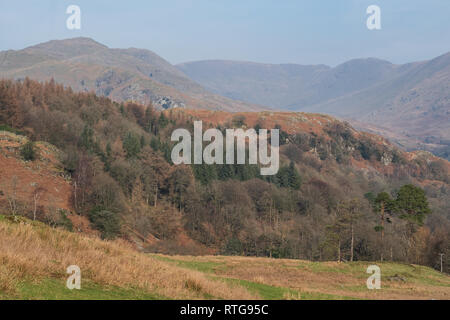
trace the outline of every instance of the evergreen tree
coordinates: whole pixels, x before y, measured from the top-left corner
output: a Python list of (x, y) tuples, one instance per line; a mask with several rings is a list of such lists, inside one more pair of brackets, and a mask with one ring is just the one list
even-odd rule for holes
[(380, 232), (381, 237), (380, 260), (383, 261), (384, 245), (385, 221), (390, 222), (389, 218), (385, 215), (391, 214), (394, 209), (395, 204), (391, 197), (388, 193), (384, 192), (380, 192), (373, 201), (374, 211), (379, 214), (380, 220), (380, 224), (375, 227), (375, 231)]
[(299, 190), (301, 185), (301, 179), (300, 175), (295, 167), (295, 166), (294, 162), (291, 161), (289, 166), (288, 175), (289, 183), (289, 187), (295, 190)]
[(424, 191), (420, 188), (410, 184), (401, 187), (397, 194), (395, 202), (395, 210), (400, 213), (400, 218), (405, 219), (415, 224), (419, 225), (423, 225), (425, 219), (427, 215), (431, 213), (428, 201)]
[(87, 125), (86, 124), (81, 135), (80, 140), (80, 146), (85, 148), (86, 150), (91, 151), (94, 145), (94, 141), (93, 136), (94, 133), (92, 128)]
[(126, 153), (127, 158), (131, 158), (135, 157), (139, 154), (141, 150), (141, 146), (140, 139), (133, 134), (129, 132), (125, 137), (125, 138), (123, 142), (123, 146), (124, 150)]

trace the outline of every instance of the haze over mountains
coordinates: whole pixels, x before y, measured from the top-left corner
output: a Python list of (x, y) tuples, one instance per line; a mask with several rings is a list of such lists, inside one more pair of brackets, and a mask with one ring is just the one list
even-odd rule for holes
[(38, 80), (49, 80), (53, 77), (56, 81), (72, 87), (75, 91), (93, 91), (97, 94), (106, 96), (118, 101), (132, 100), (145, 104), (151, 102), (157, 107), (165, 109), (175, 107), (200, 108), (224, 110), (228, 111), (249, 110), (258, 110), (262, 108), (252, 104), (235, 101), (209, 92), (200, 85), (193, 81), (168, 62), (151, 51), (142, 49), (111, 49), (89, 38), (76, 38), (65, 40), (55, 40), (40, 44), (17, 51), (11, 50), (0, 52), (0, 77), (19, 79), (27, 77)]
[(201, 61), (181, 64), (176, 66), (194, 80), (213, 92), (235, 99), (269, 106), (277, 109), (325, 113), (351, 120), (357, 127), (381, 133), (409, 149), (419, 148), (434, 151), (448, 158), (450, 147), (450, 52), (432, 60), (401, 65), (395, 65), (389, 62), (373, 58), (352, 60), (333, 68), (323, 65), (306, 66), (291, 64), (283, 64), (279, 65), (229, 61)]
[(48, 80), (52, 78), (79, 91), (93, 91), (117, 101), (133, 100), (145, 104), (151, 101), (157, 108), (164, 109), (179, 107), (231, 111), (253, 111), (265, 109), (292, 110), (331, 114), (351, 121), (357, 128), (381, 134), (409, 150), (418, 148), (428, 150), (450, 159), (450, 52), (432, 60), (399, 65), (373, 58), (351, 60), (335, 67), (323, 65), (267, 64), (248, 62), (212, 60), (185, 63), (174, 66), (152, 51), (141, 49), (111, 49), (89, 38), (75, 38), (66, 40), (51, 41), (16, 51), (12, 50), (0, 52), (0, 77), (19, 79), (27, 77), (38, 80)]

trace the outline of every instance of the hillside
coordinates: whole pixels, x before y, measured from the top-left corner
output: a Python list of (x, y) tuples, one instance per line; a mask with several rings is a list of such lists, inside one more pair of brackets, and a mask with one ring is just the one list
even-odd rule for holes
[[(153, 255), (138, 253), (123, 241), (105, 241), (56, 229), (24, 219), (15, 220), (0, 215), (0, 258), (3, 262), (0, 267), (0, 299), (143, 299), (147, 300), (162, 299), (321, 299), (450, 299), (450, 277), (423, 266), (393, 263), (376, 263), (382, 270), (382, 290), (367, 290), (366, 285), (368, 274), (364, 271), (372, 262), (343, 263), (302, 261), (298, 260), (213, 256), (198, 257)], [(75, 263), (82, 271), (81, 290), (68, 290), (65, 286), (67, 277), (66, 268)]]
[(142, 49), (131, 48), (127, 49), (111, 49), (89, 38), (75, 38), (64, 40), (55, 40), (40, 44), (16, 51), (12, 50), (0, 52), (0, 77), (5, 78), (23, 79), (29, 77), (36, 80), (45, 81), (52, 79), (81, 92), (92, 91), (99, 95), (104, 95), (116, 101), (135, 101), (144, 104), (153, 103), (155, 107), (163, 109), (176, 107), (199, 108), (218, 110), (258, 110), (262, 108), (253, 104), (235, 101), (209, 92), (186, 76), (168, 62), (151, 51)]
[[(2, 157), (0, 165), (8, 168), (7, 173), (0, 175), (0, 209), (6, 215), (23, 216), (70, 230), (95, 234), (104, 239), (125, 239), (140, 251), (152, 253), (198, 255), (215, 254), (321, 261), (369, 261), (385, 259), (439, 268), (439, 253), (445, 253), (445, 271), (450, 267), (450, 163), (423, 151), (409, 153), (399, 149), (380, 136), (358, 131), (348, 124), (326, 115), (290, 112), (258, 112), (230, 113), (222, 111), (195, 110), (179, 108), (163, 111), (134, 103), (118, 103), (91, 93), (77, 93), (53, 81), (42, 83), (26, 79), (22, 81), (0, 81), (0, 126), (8, 132), (0, 144)], [(280, 168), (273, 176), (261, 176), (258, 165), (174, 165), (171, 160), (172, 132), (179, 127), (193, 131), (193, 120), (204, 120), (204, 128), (280, 128)], [(384, 218), (380, 218), (378, 199), (381, 195), (392, 208)], [(35, 186), (51, 186), (46, 194), (36, 200), (33, 195)], [(51, 162), (46, 161), (45, 150), (51, 150)], [(33, 149), (34, 156), (25, 161), (24, 150), (29, 155)], [(49, 181), (61, 184), (55, 188)], [(51, 199), (62, 199), (53, 205)], [(409, 196), (415, 204), (411, 209)]]
[(326, 113), (353, 121), (360, 128), (382, 134), (409, 150), (422, 149), (431, 151), (448, 158), (450, 131), (448, 124), (450, 120), (449, 105), (450, 54), (448, 53), (431, 60), (400, 65), (395, 65), (385, 61), (371, 58), (351, 60), (333, 68), (321, 65), (313, 66), (306, 66), (290, 64), (276, 65), (229, 61), (203, 61), (181, 64), (176, 66), (191, 78), (212, 91), (230, 98), (267, 105), (279, 109)]
[[(1, 180), (0, 189), (3, 193), (0, 197), (0, 202), (14, 194), (16, 199), (20, 202), (28, 201), (31, 202), (37, 190), (39, 197), (39, 201), (38, 205), (53, 206), (62, 210), (69, 212), (73, 210), (70, 204), (71, 188), (68, 178), (64, 173), (63, 168), (59, 161), (58, 150), (51, 145), (46, 143), (36, 143), (37, 157), (36, 161), (23, 161), (20, 155), (20, 149), (27, 141), (26, 137), (5, 131), (0, 131), (0, 172)], [(8, 206), (3, 204), (1, 210)]]

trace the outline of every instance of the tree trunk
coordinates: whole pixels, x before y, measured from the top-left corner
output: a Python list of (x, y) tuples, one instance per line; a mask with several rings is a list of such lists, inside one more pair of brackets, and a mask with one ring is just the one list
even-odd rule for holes
[(381, 208), (381, 249), (380, 258), (381, 262), (383, 262), (384, 246), (384, 216), (385, 210), (384, 203), (382, 203)]
[(37, 200), (35, 195), (34, 200), (34, 204), (33, 215), (33, 219), (35, 222), (36, 218), (37, 204)]
[(338, 248), (337, 246), (338, 252), (338, 257), (337, 261), (340, 262), (341, 260), (341, 242), (339, 238), (338, 243)]
[(353, 222), (351, 225), (351, 253), (350, 261), (353, 262), (354, 256), (354, 231)]

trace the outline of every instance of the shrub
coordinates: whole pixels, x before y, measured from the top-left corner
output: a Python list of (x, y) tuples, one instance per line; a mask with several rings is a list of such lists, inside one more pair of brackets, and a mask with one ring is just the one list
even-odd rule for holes
[(36, 158), (36, 153), (34, 145), (35, 144), (31, 141), (29, 141), (23, 145), (20, 150), (20, 153), (22, 157), (25, 161), (34, 161)]

